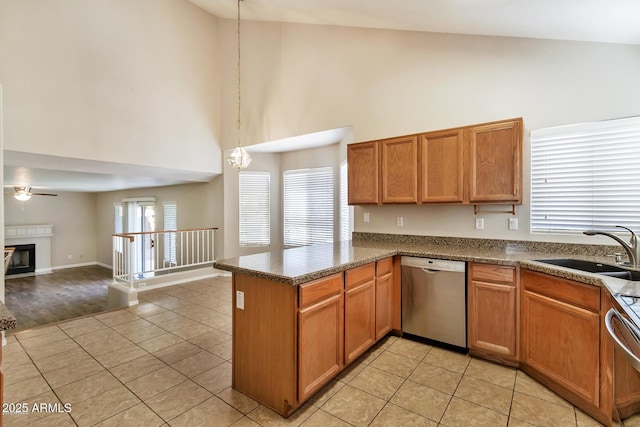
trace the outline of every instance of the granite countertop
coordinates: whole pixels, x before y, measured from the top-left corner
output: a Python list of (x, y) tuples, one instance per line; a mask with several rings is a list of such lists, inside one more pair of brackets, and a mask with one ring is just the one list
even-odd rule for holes
[[(640, 282), (610, 277), (542, 263), (535, 261), (540, 259), (569, 258), (589, 260), (613, 265), (612, 259), (603, 255), (604, 252), (582, 245), (544, 244), (523, 245), (477, 239), (448, 239), (400, 238), (380, 239), (373, 238), (332, 243), (273, 251), (216, 261), (214, 267), (220, 269), (293, 285), (297, 285), (384, 258), (396, 255), (412, 256), (517, 266), (588, 284), (604, 287), (612, 294), (621, 293), (640, 297)], [(585, 254), (576, 253), (576, 248), (584, 247), (588, 249)]]
[(14, 315), (8, 310), (4, 304), (0, 302), (0, 331), (4, 331), (10, 329), (16, 329), (16, 319)]

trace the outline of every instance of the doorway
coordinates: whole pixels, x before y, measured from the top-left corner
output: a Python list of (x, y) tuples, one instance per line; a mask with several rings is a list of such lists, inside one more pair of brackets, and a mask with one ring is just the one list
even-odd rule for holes
[(127, 201), (126, 233), (140, 233), (140, 239), (136, 238), (136, 245), (134, 245), (134, 256), (133, 254), (134, 271), (140, 271), (138, 278), (144, 278), (144, 272), (151, 272), (155, 270), (156, 251), (155, 218), (155, 202), (151, 201)]

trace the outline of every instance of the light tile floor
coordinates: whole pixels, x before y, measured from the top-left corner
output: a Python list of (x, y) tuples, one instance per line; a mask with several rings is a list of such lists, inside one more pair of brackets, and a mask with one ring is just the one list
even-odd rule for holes
[[(512, 426), (563, 426), (582, 427), (600, 425), (520, 371), (404, 339), (389, 336), (342, 373), (289, 418), (285, 419), (231, 388), (231, 299), (230, 278), (214, 278), (142, 293), (140, 304), (131, 308), (108, 312), (9, 335), (8, 344), (4, 349), (5, 403), (26, 403), (27, 414), (4, 414), (5, 426), (33, 425), (38, 426), (265, 426), (290, 425), (317, 426)], [(41, 411), (34, 411), (34, 404), (52, 404)], [(70, 405), (70, 412), (65, 412), (64, 404)]]

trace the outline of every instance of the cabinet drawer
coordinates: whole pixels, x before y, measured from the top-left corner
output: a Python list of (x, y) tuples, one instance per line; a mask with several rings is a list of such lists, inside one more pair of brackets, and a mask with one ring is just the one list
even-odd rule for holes
[(351, 289), (369, 281), (373, 281), (375, 277), (375, 263), (370, 263), (362, 266), (353, 268), (346, 271), (345, 289)]
[(379, 260), (376, 263), (376, 277), (379, 277), (392, 273), (393, 267), (393, 257), (390, 257), (385, 259)]
[(528, 270), (523, 270), (522, 279), (525, 289), (546, 296), (597, 312), (600, 310), (600, 288), (592, 285), (584, 284), (566, 279)]
[(512, 284), (515, 285), (515, 267), (471, 263), (470, 275), (472, 280), (496, 283)]
[(299, 286), (299, 307), (302, 308), (308, 306), (324, 299), (330, 296), (335, 295), (340, 293), (343, 287), (343, 277), (341, 272), (333, 275), (310, 282), (305, 283)]

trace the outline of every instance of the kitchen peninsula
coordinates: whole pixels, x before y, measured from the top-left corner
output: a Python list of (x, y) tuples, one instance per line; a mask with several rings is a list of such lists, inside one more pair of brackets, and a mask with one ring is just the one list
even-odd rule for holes
[[(514, 330), (512, 348), (518, 350), (511, 359), (526, 372), (591, 415), (605, 422), (610, 419), (611, 407), (610, 360), (611, 350), (600, 331), (605, 301), (615, 292), (640, 293), (640, 285), (627, 280), (602, 278), (596, 275), (538, 262), (537, 259), (568, 257), (611, 262), (606, 256), (612, 249), (607, 246), (437, 237), (382, 235), (354, 232), (354, 240), (314, 246), (288, 249), (216, 261), (213, 267), (233, 272), (233, 387), (287, 417), (353, 361), (359, 357), (379, 339), (392, 332), (401, 333), (400, 312), (400, 255), (467, 261), (472, 265), (493, 266), (497, 269), (508, 267), (514, 271), (516, 291), (510, 295), (514, 310), (512, 317), (501, 317), (499, 328), (510, 327)], [(521, 296), (527, 294), (528, 311), (553, 297), (561, 301), (561, 308), (572, 302), (554, 291), (554, 286), (566, 286), (589, 292), (593, 306), (589, 319), (597, 349), (589, 354), (577, 354), (576, 361), (583, 357), (593, 370), (587, 373), (545, 370), (544, 363), (555, 363), (553, 356), (539, 366), (538, 329), (532, 322), (539, 321), (532, 314), (521, 322)], [(469, 346), (471, 354), (503, 363), (502, 359), (476, 346), (470, 337)], [(562, 349), (579, 353), (580, 347)], [(578, 307), (592, 307), (577, 300)], [(571, 380), (577, 383), (574, 391)]]

